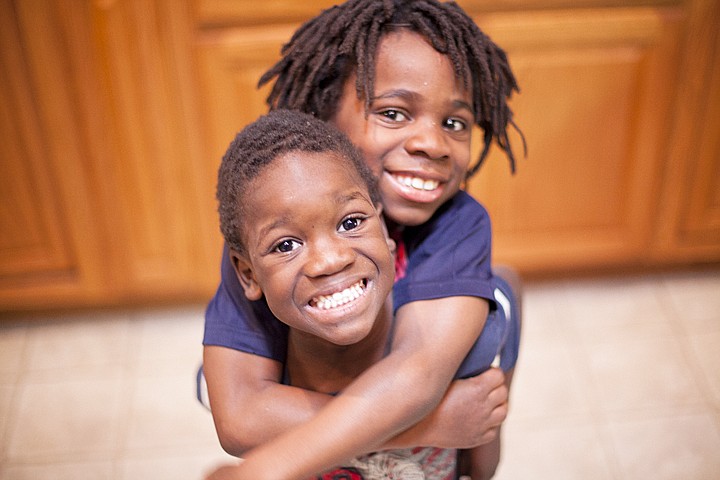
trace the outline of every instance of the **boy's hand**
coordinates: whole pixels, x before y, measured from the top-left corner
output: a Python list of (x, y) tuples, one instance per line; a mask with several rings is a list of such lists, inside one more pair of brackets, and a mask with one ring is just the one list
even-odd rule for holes
[[(447, 448), (470, 448), (489, 443), (497, 437), (498, 429), (508, 414), (508, 390), (504, 383), (505, 376), (499, 368), (492, 368), (478, 376), (467, 379), (454, 381), (439, 406), (421, 422), (395, 439), (403, 443), (411, 438), (416, 442), (421, 439), (420, 445), (429, 445)], [(411, 437), (403, 439), (407, 434)]]

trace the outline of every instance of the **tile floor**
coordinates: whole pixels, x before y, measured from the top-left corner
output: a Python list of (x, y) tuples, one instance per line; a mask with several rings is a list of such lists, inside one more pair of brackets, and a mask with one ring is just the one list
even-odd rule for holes
[[(532, 283), (525, 292), (525, 327), (521, 356), (512, 393), (512, 409), (504, 431), (504, 457), (497, 480), (720, 479), (720, 270), (709, 271)], [(209, 414), (194, 399), (194, 373), (200, 361), (203, 307), (68, 315), (38, 319), (5, 316), (0, 323), (0, 480), (90, 479), (94, 480), (199, 479), (208, 468), (228, 458), (219, 448)]]

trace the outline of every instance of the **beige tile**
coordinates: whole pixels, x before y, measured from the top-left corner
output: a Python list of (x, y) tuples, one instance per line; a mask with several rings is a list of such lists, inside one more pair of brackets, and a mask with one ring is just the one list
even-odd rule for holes
[(688, 340), (691, 346), (698, 372), (691, 372), (697, 374), (702, 375), (700, 382), (704, 383), (708, 388), (713, 401), (716, 408), (720, 409), (720, 331), (703, 334), (691, 335)]
[(127, 437), (125, 447), (129, 452), (150, 448), (166, 447), (171, 450), (178, 447), (211, 445), (220, 449), (214, 428), (211, 415), (195, 398), (195, 380), (191, 371), (186, 375), (137, 379), (131, 402)]
[(679, 322), (688, 333), (701, 334), (720, 331), (720, 271), (710, 271), (692, 274), (667, 274), (663, 280), (663, 293), (667, 299), (669, 304), (673, 307)]
[(70, 459), (81, 460), (108, 458), (118, 447), (118, 429), (120, 420), (122, 384), (119, 380), (96, 380), (52, 383), (22, 384), (19, 388), (16, 412), (9, 429), (7, 457), (10, 462), (27, 461), (61, 461)]
[(534, 283), (526, 285), (525, 288), (522, 301), (523, 305), (523, 337), (536, 333), (555, 332), (559, 332), (560, 328), (558, 320), (559, 313), (558, 308), (559, 304), (558, 299), (563, 296), (564, 288), (563, 284), (543, 282), (545, 283)]
[(128, 458), (120, 462), (118, 480), (158, 479), (189, 480), (201, 480), (208, 473), (218, 466), (232, 463), (238, 460), (219, 450), (195, 449), (193, 451), (183, 452), (175, 452), (174, 454), (147, 452), (149, 454), (141, 458)]
[(27, 360), (24, 366), (24, 379), (28, 381), (63, 380), (84, 380), (88, 374), (101, 375), (110, 371), (117, 374), (126, 363), (128, 354), (128, 338), (129, 320), (126, 314), (114, 314), (90, 315), (66, 317), (52, 323), (32, 325), (28, 328), (27, 343)]
[(513, 424), (510, 420), (503, 431), (503, 444), (502, 459), (495, 480), (515, 480), (522, 479), (545, 480), (608, 480), (613, 478), (610, 462), (603, 447), (599, 433), (591, 426), (561, 426), (549, 424), (543, 427), (535, 424)]
[(11, 465), (6, 468), (1, 476), (2, 480), (112, 480), (115, 478), (112, 462), (103, 462), (69, 463), (61, 463), (38, 465), (34, 464), (26, 465)]
[[(512, 395), (510, 416), (503, 431), (503, 459), (497, 479), (555, 479), (714, 478), (720, 459), (720, 376), (720, 272), (526, 283), (523, 343)], [(216, 464), (230, 458), (219, 447), (210, 416), (195, 400), (194, 375), (200, 360), (204, 306), (35, 319), (0, 326), (0, 436), (0, 479), (130, 479), (157, 478), (198, 479)]]
[(2, 325), (0, 328), (0, 383), (13, 383), (20, 377), (22, 366), (24, 363), (25, 350), (27, 341), (27, 328), (19, 325)]
[(595, 382), (594, 393), (597, 397), (599, 407), (603, 412), (642, 411), (649, 409), (678, 409), (702, 403), (701, 392), (693, 376), (688, 374), (690, 367), (677, 340), (671, 339), (639, 340), (635, 341), (630, 339), (608, 343), (600, 342), (586, 347), (591, 379)]
[[(13, 401), (16, 388), (14, 385), (8, 385), (0, 384), (0, 439), (5, 438), (8, 425), (12, 414), (11, 410), (13, 405)], [(5, 442), (0, 442), (0, 458), (2, 458)]]
[(587, 381), (576, 368), (577, 363), (571, 351), (565, 343), (562, 337), (550, 332), (537, 332), (528, 332), (524, 335), (511, 391), (511, 416), (519, 418), (577, 417), (587, 420), (590, 413), (590, 409), (587, 394)]
[(568, 287), (565, 298), (561, 300), (559, 320), (563, 323), (568, 332), (577, 334), (579, 340), (594, 342), (602, 339), (609, 342), (622, 341), (628, 339), (670, 337), (675, 334), (672, 324), (672, 315), (661, 300), (659, 280), (654, 277), (642, 277), (625, 279), (621, 278), (577, 282)]
[(622, 478), (635, 479), (673, 480), (677, 479), (716, 480), (720, 471), (720, 436), (717, 419), (710, 414), (697, 414), (610, 424), (608, 429), (614, 446), (614, 451), (622, 472)]
[(202, 361), (202, 342), (204, 319), (204, 307), (198, 306), (189, 308), (175, 309), (151, 310), (133, 316), (133, 341), (135, 348), (132, 353), (133, 357), (138, 369), (137, 376), (142, 377), (148, 377), (186, 374), (193, 376)]

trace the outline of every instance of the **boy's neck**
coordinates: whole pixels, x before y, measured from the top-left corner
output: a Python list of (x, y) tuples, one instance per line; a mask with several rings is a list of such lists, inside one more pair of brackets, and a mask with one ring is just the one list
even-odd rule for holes
[(288, 351), (286, 366), (290, 384), (306, 389), (331, 394), (341, 391), (366, 369), (384, 357), (387, 352), (392, 326), (392, 306), (389, 298), (384, 307), (379, 314), (371, 331), (363, 340), (355, 344), (342, 346), (290, 329), (288, 340)]

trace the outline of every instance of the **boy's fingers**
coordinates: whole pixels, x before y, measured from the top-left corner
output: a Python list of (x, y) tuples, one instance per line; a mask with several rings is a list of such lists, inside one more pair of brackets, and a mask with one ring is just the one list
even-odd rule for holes
[(505, 375), (501, 369), (494, 367), (486, 371), (483, 375), (487, 376), (488, 383), (490, 383), (496, 387), (505, 384)]
[(474, 377), (469, 378), (468, 380), (475, 383), (482, 388), (489, 392), (503, 385), (505, 381), (505, 376), (502, 370), (498, 368), (491, 368), (486, 371)]

